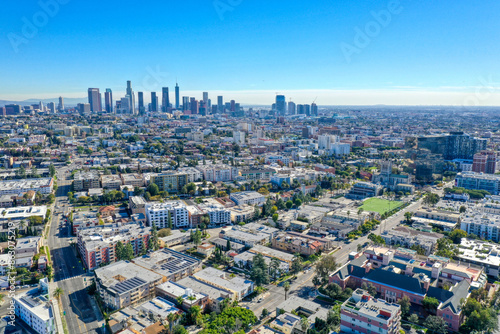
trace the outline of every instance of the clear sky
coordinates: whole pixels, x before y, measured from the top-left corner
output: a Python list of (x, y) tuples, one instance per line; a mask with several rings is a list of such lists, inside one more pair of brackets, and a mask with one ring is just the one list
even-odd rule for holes
[[(125, 92), (126, 80), (131, 80), (135, 91), (160, 91), (162, 86), (169, 86), (172, 92), (177, 78), (183, 95), (193, 95), (201, 99), (201, 91), (209, 91), (213, 100), (216, 93), (243, 103), (271, 103), (277, 91), (300, 103), (310, 103), (318, 96), (317, 104), (443, 104), (500, 105), (500, 2), (496, 0), (419, 0), (384, 1), (366, 0), (348, 1), (342, 0), (288, 1), (276, 0), (165, 0), (159, 1), (27, 0), (3, 2), (0, 17), (0, 99), (52, 98), (61, 95), (67, 97), (85, 97), (87, 87), (112, 88), (116, 100)], [(59, 3), (58, 8), (42, 5)]]

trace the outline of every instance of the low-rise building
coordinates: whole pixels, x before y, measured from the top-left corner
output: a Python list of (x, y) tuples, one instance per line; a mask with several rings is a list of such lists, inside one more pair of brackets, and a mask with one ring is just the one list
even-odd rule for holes
[(194, 291), (190, 288), (184, 286), (178, 282), (167, 281), (167, 282), (161, 284), (156, 287), (156, 295), (166, 299), (171, 302), (178, 303), (178, 298), (181, 297), (183, 301), (181, 308), (186, 311), (190, 309), (193, 306), (198, 305), (202, 310), (208, 305), (209, 301), (208, 295)]
[(253, 206), (247, 205), (240, 205), (242, 206), (238, 206), (230, 208), (231, 220), (234, 223), (246, 222), (254, 218), (255, 213), (255, 209)]
[(162, 276), (128, 261), (120, 261), (95, 270), (96, 284), (97, 290), (104, 304), (109, 308), (115, 310), (132, 305), (146, 298), (153, 298), (155, 293), (155, 287), (164, 281)]
[(168, 220), (170, 215), (171, 222), (173, 227), (180, 228), (190, 227), (189, 213), (186, 206), (183, 202), (179, 201), (169, 201), (162, 203), (156, 203), (146, 204), (146, 215), (148, 219), (149, 224), (153, 224), (157, 226), (157, 229), (168, 228)]
[(101, 175), (101, 184), (102, 188), (107, 189), (113, 189), (118, 190), (122, 184), (122, 180), (119, 175), (115, 175), (111, 174), (112, 175)]
[(162, 249), (154, 252), (147, 253), (147, 254), (133, 259), (132, 262), (137, 265), (160, 275), (166, 280), (175, 282), (176, 281), (193, 274), (201, 269), (201, 261), (196, 258), (187, 255), (167, 248)]
[(345, 197), (350, 199), (359, 200), (371, 197), (379, 196), (384, 188), (379, 185), (367, 182), (358, 182), (352, 186), (349, 192)]
[(399, 304), (386, 302), (385, 300), (373, 298), (367, 291), (358, 288), (349, 299), (342, 304), (341, 309), (341, 331), (345, 333), (369, 333), (398, 334), (400, 329), (401, 313), (401, 307)]
[(142, 187), (146, 184), (142, 175), (137, 173), (132, 173), (130, 174), (121, 174), (121, 180), (123, 185), (128, 185), (134, 187), (132, 188), (138, 187)]
[(85, 228), (77, 230), (77, 246), (86, 268), (90, 270), (97, 268), (102, 264), (112, 263), (116, 261), (116, 247), (119, 241), (124, 245), (130, 243), (134, 251), (134, 255), (137, 256), (143, 252), (147, 247), (151, 231), (151, 227), (146, 227), (133, 223), (129, 224), (123, 225), (114, 224), (110, 225), (101, 225), (91, 228)]
[(36, 178), (32, 179), (10, 180), (6, 180), (0, 181), (0, 195), (16, 195), (21, 193), (25, 193), (29, 191), (39, 192), (42, 194), (50, 194), (53, 189), (54, 182), (53, 178), (49, 177), (50, 178)]
[(165, 237), (159, 238), (160, 246), (161, 247), (171, 247), (177, 245), (186, 243), (190, 241), (191, 237), (190, 233), (188, 233), (182, 230), (171, 230), (171, 235)]
[(31, 290), (15, 294), (12, 300), (16, 317), (22, 320), (37, 333), (42, 333), (53, 334), (57, 333), (55, 321), (54, 311), (48, 299), (48, 283), (46, 277), (39, 282), (39, 287)]
[(238, 276), (231, 277), (228, 273), (211, 267), (205, 269), (194, 274), (193, 277), (198, 280), (221, 289), (229, 291), (233, 294), (235, 300), (239, 301), (254, 291), (254, 282), (243, 278)]
[(75, 192), (82, 191), (87, 191), (94, 188), (100, 188), (100, 179), (99, 174), (95, 171), (81, 171), (74, 174), (73, 189)]
[(269, 241), (269, 237), (267, 234), (259, 233), (252, 233), (226, 228), (228, 229), (222, 229), (219, 234), (219, 237), (230, 241), (245, 245), (247, 247), (252, 247), (259, 244), (265, 245)]
[(256, 205), (260, 206), (264, 204), (265, 202), (265, 196), (264, 196), (257, 192), (253, 191), (246, 191), (242, 192), (232, 193), (229, 198), (236, 203), (238, 205), (250, 205), (254, 206)]

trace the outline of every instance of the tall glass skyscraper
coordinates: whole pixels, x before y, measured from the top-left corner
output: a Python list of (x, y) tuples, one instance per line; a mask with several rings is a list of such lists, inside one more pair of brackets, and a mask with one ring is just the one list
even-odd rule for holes
[(175, 93), (175, 105), (176, 109), (179, 109), (180, 105), (180, 90), (178, 85), (176, 82)]
[(107, 88), (105, 94), (105, 109), (107, 113), (112, 113), (113, 111), (113, 105), (112, 90), (109, 88)]

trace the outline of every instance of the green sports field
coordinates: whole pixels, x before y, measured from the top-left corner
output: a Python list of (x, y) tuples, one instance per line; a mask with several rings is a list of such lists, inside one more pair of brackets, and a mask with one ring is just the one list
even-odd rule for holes
[(375, 198), (371, 198), (366, 200), (360, 208), (361, 208), (365, 211), (372, 211), (377, 212), (381, 214), (387, 212), (403, 205), (403, 202), (397, 201), (391, 201), (383, 199)]

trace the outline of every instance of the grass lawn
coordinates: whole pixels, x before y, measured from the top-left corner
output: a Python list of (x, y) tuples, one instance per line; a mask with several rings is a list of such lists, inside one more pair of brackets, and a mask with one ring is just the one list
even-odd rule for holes
[(391, 201), (383, 199), (375, 198), (369, 198), (371, 199), (367, 199), (361, 207), (364, 211), (372, 211), (377, 212), (381, 214), (387, 212), (403, 205), (403, 202), (397, 201)]

